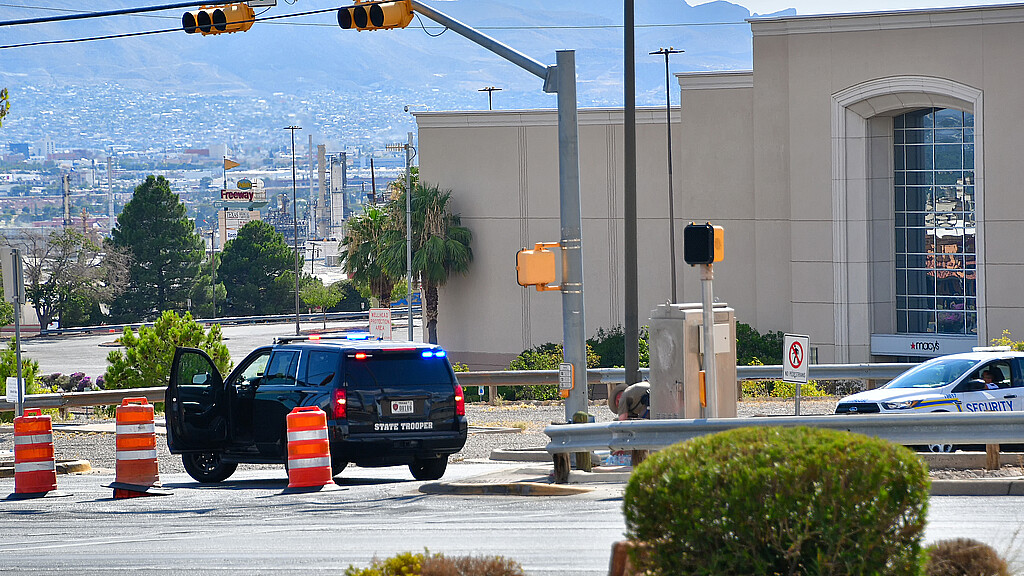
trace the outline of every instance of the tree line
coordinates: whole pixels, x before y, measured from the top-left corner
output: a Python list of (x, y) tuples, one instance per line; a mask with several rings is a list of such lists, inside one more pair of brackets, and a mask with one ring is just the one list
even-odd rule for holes
[[(61, 327), (155, 321), (165, 310), (200, 317), (285, 314), (294, 311), (295, 254), (279, 232), (262, 220), (251, 221), (218, 253), (207, 255), (204, 243), (180, 200), (163, 176), (149, 176), (136, 190), (119, 215), (109, 238), (101, 239), (88, 231), (69, 227), (49, 232), (26, 228), (5, 241), (22, 249), (27, 296), (42, 327), (57, 321)], [(327, 311), (365, 309), (371, 296), (387, 307), (393, 296), (404, 297), (406, 266), (405, 245), (405, 191), (402, 179), (384, 205), (367, 207), (364, 214), (350, 218), (342, 244), (349, 252), (343, 256), (344, 269), (353, 278), (325, 286), (319, 278), (300, 272), (298, 290), (307, 307)], [(472, 258), (470, 232), (450, 210), (451, 192), (416, 182), (413, 188), (413, 271), (423, 290), (424, 316), (431, 341), (436, 342), (437, 290), (453, 272), (465, 273)], [(12, 311), (0, 309), (0, 322)]]

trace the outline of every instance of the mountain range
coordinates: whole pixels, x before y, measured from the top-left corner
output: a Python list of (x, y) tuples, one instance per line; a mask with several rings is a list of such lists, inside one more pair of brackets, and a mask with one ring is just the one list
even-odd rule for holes
[[(185, 34), (179, 27), (183, 9), (139, 15), (0, 27), (0, 46), (161, 30), (169, 32), (125, 38), (50, 45), (0, 48), (0, 82), (9, 86), (25, 83), (39, 88), (54, 85), (112, 82), (138, 89), (153, 89), (202, 94), (257, 93), (300, 93), (325, 88), (345, 93), (395, 89), (472, 94), (473, 101), (479, 103), (478, 88), (497, 85), (506, 104), (521, 100), (524, 106), (552, 106), (555, 98), (542, 94), (540, 80), (447, 29), (419, 16), (404, 30), (359, 32), (338, 27), (336, 17), (337, 3), (320, 0), (297, 0), (257, 11), (257, 21), (248, 32), (205, 36)], [(581, 106), (622, 104), (622, 0), (427, 0), (427, 4), (546, 64), (553, 64), (557, 49), (575, 49)], [(638, 102), (658, 103), (664, 88), (664, 60), (647, 52), (670, 46), (687, 50), (672, 58), (672, 71), (750, 68), (751, 62), (750, 10), (722, 0), (692, 7), (681, 0), (644, 0), (635, 4)], [(0, 21), (84, 11), (76, 0), (50, 0), (46, 10), (17, 9), (6, 3), (0, 9)], [(94, 0), (87, 5), (90, 12), (124, 8), (123, 0)], [(297, 17), (281, 17), (298, 13), (312, 13)]]

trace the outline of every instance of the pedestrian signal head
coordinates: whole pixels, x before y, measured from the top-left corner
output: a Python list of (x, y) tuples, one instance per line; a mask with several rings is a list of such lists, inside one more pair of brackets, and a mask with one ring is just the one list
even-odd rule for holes
[(255, 19), (255, 14), (252, 8), (241, 2), (221, 6), (211, 7), (204, 7), (199, 10), (184, 13), (182, 20), (182, 27), (185, 32), (190, 34), (199, 32), (203, 35), (240, 32), (246, 31), (250, 29)]
[(538, 291), (553, 290), (559, 290), (560, 286), (549, 286), (556, 280), (556, 264), (555, 253), (545, 248), (558, 246), (558, 243), (537, 243), (533, 249), (523, 249), (517, 252), (516, 262), (517, 282), (522, 286), (535, 286)]
[(371, 30), (399, 28), (404, 28), (412, 22), (413, 12), (411, 0), (398, 0), (382, 2), (358, 2), (352, 6), (338, 8), (338, 22), (340, 27), (344, 29)]
[(685, 227), (683, 236), (684, 244), (684, 261), (689, 265), (706, 264), (722, 261), (724, 257), (724, 229), (720, 226), (713, 226), (709, 223), (697, 224), (691, 223)]

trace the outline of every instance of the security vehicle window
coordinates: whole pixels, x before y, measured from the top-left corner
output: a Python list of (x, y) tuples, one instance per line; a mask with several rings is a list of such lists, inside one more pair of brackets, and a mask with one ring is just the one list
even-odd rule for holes
[(986, 364), (974, 372), (970, 377), (971, 380), (982, 380), (985, 384), (986, 389), (1010, 388), (1011, 384), (1011, 373), (1009, 360), (1000, 360), (1002, 361), (993, 362)]
[(263, 385), (295, 385), (299, 355), (299, 351), (295, 350), (278, 350), (271, 356), (266, 370), (266, 374), (262, 382)]
[(447, 362), (442, 358), (423, 358), (420, 351), (412, 353), (389, 353), (371, 352), (362, 357), (356, 354), (349, 354), (346, 360), (346, 380), (350, 386), (370, 386), (383, 387), (415, 383), (419, 385), (428, 384), (451, 383), (452, 379)]
[(1013, 372), (1011, 378), (1011, 387), (1024, 387), (1024, 358), (1013, 358)]
[(920, 365), (901, 375), (885, 386), (885, 388), (936, 388), (948, 385), (973, 367), (977, 361), (962, 359), (936, 359)]
[(308, 353), (305, 375), (304, 384), (310, 386), (326, 386), (332, 382), (339, 367), (340, 355), (338, 351), (331, 351), (313, 350)]

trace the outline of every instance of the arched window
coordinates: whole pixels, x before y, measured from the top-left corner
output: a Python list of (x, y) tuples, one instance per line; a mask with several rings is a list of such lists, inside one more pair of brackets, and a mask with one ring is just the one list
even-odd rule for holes
[(894, 117), (895, 256), (897, 333), (977, 334), (974, 166), (974, 119), (972, 114), (952, 109), (926, 108)]

